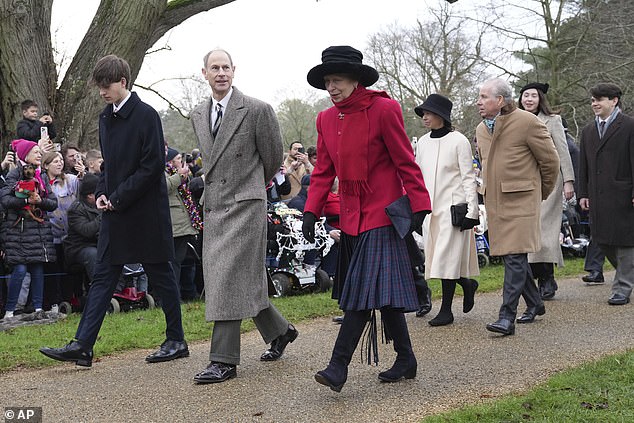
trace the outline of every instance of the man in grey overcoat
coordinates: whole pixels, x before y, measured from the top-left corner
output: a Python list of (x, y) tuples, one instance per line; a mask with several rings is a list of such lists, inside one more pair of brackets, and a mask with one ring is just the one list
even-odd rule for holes
[(632, 290), (634, 286), (634, 125), (634, 119), (622, 112), (620, 107), (622, 92), (618, 86), (610, 83), (600, 83), (590, 89), (592, 107), (596, 118), (582, 129), (580, 146), (579, 189), (580, 206), (585, 210), (589, 210), (592, 240), (598, 244), (616, 270), (608, 303), (612, 305), (623, 305), (629, 303)]
[(269, 104), (243, 94), (232, 85), (235, 68), (230, 55), (225, 50), (213, 50), (205, 55), (202, 72), (212, 89), (212, 96), (193, 110), (191, 118), (203, 158), (204, 186), (203, 274), (205, 290), (206, 319), (214, 322), (211, 344), (209, 366), (194, 377), (195, 383), (215, 383), (225, 381), (236, 376), (236, 367), (240, 362), (240, 327), (242, 319), (252, 318), (266, 343), (271, 345), (260, 358), (264, 361), (274, 361), (281, 357), (287, 345), (296, 339), (298, 332), (269, 301), (267, 277), (265, 265), (266, 243), (266, 185), (279, 169), (283, 159), (283, 148), (280, 130), (274, 111)]

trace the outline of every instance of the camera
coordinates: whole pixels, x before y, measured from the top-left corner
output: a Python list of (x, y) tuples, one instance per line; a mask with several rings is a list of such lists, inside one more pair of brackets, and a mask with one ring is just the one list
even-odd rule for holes
[(185, 156), (185, 163), (187, 163), (188, 164), (193, 162), (193, 158), (192, 154), (187, 153)]
[(303, 147), (299, 147), (297, 151), (302, 154), (305, 154), (305, 148)]

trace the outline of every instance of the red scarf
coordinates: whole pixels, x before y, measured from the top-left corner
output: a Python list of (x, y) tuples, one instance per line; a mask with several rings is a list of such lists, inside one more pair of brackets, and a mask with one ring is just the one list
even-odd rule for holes
[(369, 141), (370, 123), (368, 117), (367, 110), (373, 103), (377, 97), (390, 98), (385, 91), (368, 90), (360, 84), (347, 99), (333, 104), (339, 112), (339, 119), (341, 119), (341, 134), (338, 147), (339, 157), (338, 169), (340, 184), (340, 191), (349, 195), (359, 196), (362, 191), (371, 192), (368, 184), (369, 156)]

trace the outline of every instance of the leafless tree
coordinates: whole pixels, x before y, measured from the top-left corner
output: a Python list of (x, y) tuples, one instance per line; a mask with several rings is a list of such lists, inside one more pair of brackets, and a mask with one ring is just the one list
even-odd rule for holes
[(106, 54), (116, 54), (125, 58), (130, 64), (134, 83), (147, 51), (169, 30), (194, 15), (229, 3), (234, 0), (146, 0), (142, 1), (102, 0), (90, 26), (70, 64), (59, 87), (57, 69), (54, 61), (50, 29), (53, 0), (0, 0), (0, 137), (6, 147), (6, 141), (15, 135), (15, 123), (22, 117), (18, 106), (21, 100), (32, 97), (43, 109), (54, 112), (61, 139), (71, 139), (82, 147), (93, 147), (96, 143), (96, 116), (103, 105), (87, 82), (96, 60)]

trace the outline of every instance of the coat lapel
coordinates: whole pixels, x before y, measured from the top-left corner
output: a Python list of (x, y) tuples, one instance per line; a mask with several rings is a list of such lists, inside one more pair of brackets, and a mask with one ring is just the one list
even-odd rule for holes
[[(233, 92), (229, 101), (218, 132), (216, 137), (212, 143), (210, 153), (208, 156), (209, 166), (207, 172), (212, 170), (220, 156), (231, 141), (236, 131), (239, 127), (247, 113), (247, 110), (244, 106), (244, 97), (242, 93), (234, 87)], [(208, 131), (210, 139), (211, 137), (211, 131)], [(209, 122), (207, 122), (207, 127), (209, 126)]]
[(192, 121), (195, 127), (200, 129), (197, 134), (202, 155), (205, 161), (210, 157), (212, 145), (213, 145), (213, 138), (211, 132), (209, 115), (211, 104), (211, 98), (203, 103), (192, 112)]
[[(621, 112), (608, 127), (603, 137), (599, 139), (599, 143), (597, 151), (601, 149), (605, 144), (608, 140), (611, 137), (618, 131), (623, 121), (623, 116)], [(598, 130), (597, 132), (595, 128), (595, 133), (596, 131), (598, 135)]]

